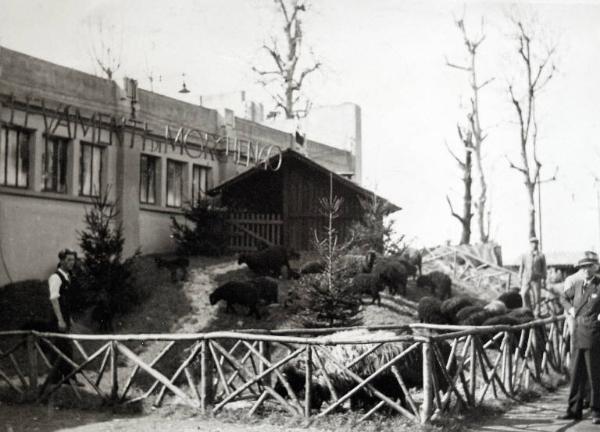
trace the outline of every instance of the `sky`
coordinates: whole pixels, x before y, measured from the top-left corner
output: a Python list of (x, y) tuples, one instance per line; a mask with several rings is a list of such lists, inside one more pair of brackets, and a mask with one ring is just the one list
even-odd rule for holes
[[(352, 102), (362, 106), (363, 183), (403, 208), (394, 216), (397, 230), (417, 246), (456, 242), (461, 234), (458, 222), (450, 216), (446, 196), (459, 208), (462, 190), (461, 174), (445, 145), (461, 152), (455, 125), (464, 118), (469, 96), (467, 78), (463, 72), (446, 66), (446, 58), (458, 64), (465, 60), (464, 44), (453, 20), (463, 15), (468, 29), (479, 33), (482, 22), (486, 38), (480, 49), (478, 72), (481, 79), (495, 78), (480, 94), (482, 125), (488, 136), (484, 144), (484, 164), (488, 178), (491, 209), (491, 237), (502, 245), (505, 261), (511, 261), (528, 248), (527, 199), (521, 175), (509, 167), (507, 159), (519, 161), (518, 129), (506, 90), (507, 84), (521, 77), (508, 15), (533, 17), (542, 42), (557, 45), (557, 72), (538, 99), (539, 156), (543, 165), (541, 179), (550, 179), (558, 168), (556, 180), (542, 184), (542, 243), (545, 252), (597, 250), (600, 240), (600, 209), (594, 178), (600, 173), (600, 1), (533, 1), (514, 4), (502, 1), (364, 0), (314, 0), (304, 18), (304, 52), (323, 63), (323, 69), (308, 80), (306, 92), (317, 106)], [(116, 80), (125, 75), (138, 79), (142, 87), (150, 89), (150, 75), (154, 91), (178, 98), (183, 78), (191, 92), (184, 99), (196, 103), (199, 95), (244, 90), (268, 104), (268, 97), (257, 84), (251, 66), (266, 67), (268, 63), (260, 46), (280, 27), (273, 0), (86, 0), (0, 0), (0, 45), (76, 69), (99, 74), (91, 53), (102, 41), (114, 47), (121, 60)], [(473, 241), (478, 241), (477, 228), (473, 223)]]

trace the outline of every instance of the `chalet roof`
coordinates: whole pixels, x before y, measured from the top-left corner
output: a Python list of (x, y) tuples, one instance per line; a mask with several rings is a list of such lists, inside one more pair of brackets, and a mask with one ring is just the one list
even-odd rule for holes
[[(311, 159), (292, 149), (287, 149), (282, 152), (283, 163), (289, 160), (295, 160), (308, 167), (327, 175), (332, 175), (334, 180), (346, 187), (354, 191), (363, 198), (371, 198), (374, 194), (380, 200), (388, 204), (389, 208), (389, 213), (393, 213), (402, 209), (402, 208), (375, 194), (371, 191), (360, 186), (347, 178), (332, 171)], [(256, 175), (265, 169), (261, 166), (256, 166), (238, 175), (227, 180), (209, 191), (208, 194), (213, 196)], [(274, 166), (277, 162), (278, 155), (275, 155), (267, 162)]]

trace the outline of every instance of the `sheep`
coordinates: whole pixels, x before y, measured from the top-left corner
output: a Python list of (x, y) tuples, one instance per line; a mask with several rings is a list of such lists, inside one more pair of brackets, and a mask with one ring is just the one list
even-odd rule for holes
[[(281, 375), (286, 379), (291, 389), (299, 400), (304, 400), (305, 396), (306, 375), (302, 361), (291, 361), (284, 366), (280, 371)], [(331, 394), (328, 387), (324, 386), (313, 380), (311, 383), (311, 409), (320, 409), (323, 403), (331, 398)], [(275, 392), (285, 398), (291, 398), (291, 396), (279, 378), (274, 387)]]
[(458, 323), (462, 322), (470, 316), (474, 314), (475, 313), (481, 312), (484, 310), (482, 306), (475, 305), (473, 306), (467, 306), (461, 309), (456, 313), (455, 318), (455, 322)]
[(422, 254), (420, 250), (408, 248), (400, 255), (400, 258), (406, 261), (412, 265), (416, 267), (417, 272), (415, 272), (415, 276), (418, 272), (418, 277), (422, 276)]
[(442, 304), (440, 300), (434, 297), (422, 297), (417, 306), (417, 311), (419, 319), (421, 323), (442, 324), (448, 324), (448, 320), (446, 316), (441, 312), (441, 306)]
[(238, 258), (238, 264), (246, 264), (253, 273), (263, 276), (278, 276), (281, 274), (281, 270), (284, 265), (289, 273), (290, 267), (289, 260), (290, 254), (283, 246), (272, 246), (262, 250), (252, 253), (240, 254)]
[(523, 306), (523, 300), (521, 296), (518, 288), (512, 288), (511, 290), (504, 293), (499, 296), (497, 300), (501, 301), (505, 304), (508, 309), (514, 309), (519, 308)]
[(214, 305), (221, 300), (226, 301), (226, 312), (236, 312), (232, 304), (236, 304), (248, 307), (249, 311), (248, 316), (254, 314), (258, 320), (260, 318), (260, 314), (258, 308), (260, 289), (254, 284), (249, 282), (231, 281), (218, 287), (210, 294), (209, 299), (211, 305)]
[[(398, 342), (394, 343), (388, 343), (352, 366), (351, 370), (361, 378), (366, 379), (383, 365), (409, 347), (411, 343), (405, 342)], [(422, 354), (417, 350), (413, 350), (394, 364), (408, 388), (422, 387)], [(406, 406), (405, 395), (393, 374), (391, 367), (380, 373), (371, 383), (373, 387), (391, 399), (400, 399), (401, 404)], [(336, 344), (330, 350), (331, 357), (335, 358), (339, 364), (349, 364), (368, 351), (374, 348), (375, 344)], [(331, 362), (326, 361), (323, 366), (331, 380), (333, 387), (339, 395), (345, 394), (357, 385), (355, 380), (342, 371)], [(355, 337), (362, 339), (366, 337), (375, 340), (379, 338), (392, 338), (396, 336), (392, 331), (379, 331), (373, 332), (366, 330), (360, 329), (341, 332), (320, 338), (327, 341), (346, 340)], [(373, 395), (370, 389), (363, 388), (351, 398), (351, 409), (362, 407), (369, 408), (379, 402), (377, 396)], [(435, 371), (438, 383), (444, 392), (447, 388), (448, 384), (436, 363)], [(448, 360), (451, 349), (447, 342), (442, 341), (438, 344), (444, 361)]]
[(434, 271), (422, 276), (417, 277), (416, 284), (418, 288), (423, 288), (428, 287), (433, 295), (443, 300), (451, 297), (451, 291), (452, 281), (450, 277), (444, 273), (439, 271)]
[(501, 315), (506, 314), (507, 310), (506, 306), (502, 301), (498, 300), (493, 300), (486, 305), (484, 306), (484, 310), (488, 311), (493, 316)]
[(407, 287), (408, 272), (401, 262), (387, 258), (383, 258), (378, 260), (371, 273), (379, 275), (380, 279), (388, 288), (390, 294), (394, 295), (398, 293), (399, 287), (401, 291), (401, 295), (405, 296)]
[(171, 277), (172, 282), (182, 281), (186, 279), (187, 275), (187, 270), (190, 263), (188, 257), (181, 257), (167, 258), (155, 257), (154, 261), (158, 268), (165, 268), (169, 270)]
[(458, 311), (468, 306), (473, 306), (477, 304), (477, 300), (469, 296), (464, 295), (460, 295), (455, 297), (452, 297), (443, 301), (441, 305), (441, 313), (447, 317), (450, 322), (457, 322), (456, 316)]
[(381, 306), (381, 299), (379, 293), (381, 291), (385, 288), (381, 278), (376, 274), (362, 273), (357, 274), (352, 281), (353, 291), (362, 294), (369, 294), (372, 298), (372, 305), (377, 301), (378, 306)]
[(417, 266), (413, 264), (409, 261), (403, 258), (397, 260), (403, 266), (406, 271), (407, 276), (415, 278), (417, 277), (417, 270), (418, 272)]
[(531, 321), (534, 319), (534, 315), (532, 310), (529, 308), (525, 307), (521, 307), (519, 308), (513, 309), (508, 312), (508, 316), (509, 315), (517, 319), (521, 325), (522, 324)]
[(486, 310), (481, 310), (483, 311), (473, 313), (463, 320), (459, 321), (458, 325), (471, 326), (478, 326), (482, 325), (484, 321), (494, 315)]
[(314, 261), (309, 261), (304, 264), (300, 269), (300, 274), (303, 275), (310, 274), (323, 273), (325, 270), (325, 263), (321, 260), (316, 260)]
[(249, 281), (256, 288), (259, 299), (264, 301), (267, 305), (269, 304), (278, 303), (278, 284), (276, 280), (272, 278), (263, 276), (261, 277), (255, 278)]
[[(403, 342), (385, 344), (368, 355), (364, 355), (375, 348), (376, 344), (336, 344), (328, 349), (329, 353), (328, 357), (322, 357), (324, 373), (326, 373), (335, 392), (341, 396), (357, 386), (356, 380), (340, 369), (336, 364), (344, 365), (353, 364), (349, 369), (361, 379), (366, 379), (385, 364), (408, 348), (411, 343)], [(422, 387), (423, 364), (421, 350), (413, 350), (394, 363), (407, 388), (417, 388)], [(393, 400), (399, 399), (401, 404), (406, 406), (405, 395), (390, 367), (380, 372), (377, 377), (370, 380), (369, 384), (375, 389)], [(388, 331), (371, 332), (365, 329), (357, 329), (320, 337), (316, 340), (333, 342), (358, 338), (378, 339), (396, 337), (395, 333)], [(303, 395), (305, 382), (304, 361), (287, 364), (283, 369), (283, 373), (296, 395)], [(320, 369), (314, 372), (315, 381), (311, 385), (311, 391), (314, 396), (311, 407), (319, 408), (323, 401), (329, 401), (332, 395)], [(351, 409), (370, 408), (380, 401), (370, 388), (364, 387), (350, 397)], [(444, 392), (449, 385), (436, 361), (435, 370), (437, 381)], [(451, 351), (450, 345), (444, 341), (436, 342), (445, 363), (448, 359)], [(276, 385), (275, 390), (285, 398), (287, 394), (282, 385)], [(454, 361), (451, 366), (451, 376), (456, 365)], [(360, 357), (361, 361), (355, 361)]]

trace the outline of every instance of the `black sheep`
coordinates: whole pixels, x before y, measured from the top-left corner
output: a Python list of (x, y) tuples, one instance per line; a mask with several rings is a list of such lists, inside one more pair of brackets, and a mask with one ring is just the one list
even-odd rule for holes
[(501, 301), (505, 304), (508, 309), (512, 309), (521, 308), (523, 305), (523, 301), (518, 288), (512, 288), (511, 290), (500, 295), (497, 299)]
[(518, 320), (519, 324), (522, 324), (534, 320), (534, 316), (533, 312), (530, 308), (524, 307), (520, 307), (511, 310), (506, 314)]
[(439, 299), (432, 297), (422, 297), (417, 306), (417, 311), (419, 319), (421, 323), (440, 324), (448, 324), (448, 321), (446, 317), (441, 311), (441, 302)]
[(385, 258), (383, 258), (378, 260), (371, 273), (379, 275), (381, 280), (388, 288), (389, 292), (393, 295), (397, 294), (400, 289), (401, 295), (405, 296), (407, 286), (408, 272), (401, 262)]
[(158, 268), (165, 268), (169, 270), (171, 277), (172, 282), (183, 281), (187, 276), (187, 270), (190, 263), (188, 258), (184, 257), (164, 258), (156, 257), (155, 262)]
[(456, 313), (455, 318), (455, 322), (458, 323), (463, 321), (475, 313), (481, 312), (484, 310), (482, 306), (475, 305), (473, 306), (468, 306), (461, 309)]
[[(279, 371), (287, 381), (291, 389), (299, 400), (305, 400), (305, 395), (306, 375), (300, 362), (289, 362)], [(311, 383), (311, 409), (320, 409), (324, 401), (329, 400), (331, 396), (331, 393), (327, 387), (321, 385), (313, 380)], [(280, 395), (286, 399), (291, 398), (287, 390), (279, 378), (273, 389)]]
[(319, 260), (314, 260), (316, 261), (309, 261), (304, 264), (300, 269), (300, 273), (301, 275), (310, 274), (323, 273), (325, 270), (325, 264), (323, 261)]
[(260, 298), (259, 294), (260, 290), (256, 285), (250, 282), (230, 281), (216, 288), (209, 296), (210, 304), (214, 305), (221, 300), (226, 301), (226, 312), (236, 312), (232, 304), (236, 304), (248, 307), (249, 311), (248, 316), (254, 314), (258, 320), (260, 318), (260, 314), (258, 310), (258, 305)]
[(418, 288), (429, 288), (430, 292), (438, 298), (444, 300), (451, 297), (451, 292), (452, 280), (448, 275), (440, 271), (434, 271), (425, 275), (419, 276), (417, 279), (416, 284)]
[(244, 254), (240, 254), (238, 260), (238, 264), (245, 264), (255, 273), (262, 276), (280, 276), (282, 267), (286, 267), (288, 274), (290, 270), (289, 254), (285, 247), (279, 246), (272, 246), (263, 250), (252, 253)]
[(276, 280), (270, 277), (263, 276), (248, 281), (255, 286), (257, 290), (259, 299), (264, 301), (267, 305), (269, 304), (278, 303), (278, 284)]
[(412, 265), (415, 266), (418, 273), (418, 276), (422, 276), (422, 251), (415, 249), (409, 248), (403, 252), (400, 257), (401, 259), (405, 260)]
[(449, 298), (443, 301), (441, 305), (441, 312), (447, 317), (449, 321), (453, 323), (458, 322), (456, 314), (462, 309), (469, 306), (473, 306), (477, 304), (477, 300), (469, 296), (463, 295), (458, 296)]
[(379, 307), (381, 304), (381, 299), (379, 293), (381, 291), (384, 289), (384, 285), (381, 279), (377, 274), (364, 273), (360, 273), (355, 276), (352, 282), (354, 292), (362, 294), (369, 294), (372, 298), (372, 303), (378, 302)]
[(478, 326), (482, 325), (484, 321), (494, 315), (491, 312), (484, 309), (483, 311), (473, 313), (466, 318), (462, 320), (458, 323), (459, 325), (472, 326)]
[(397, 261), (405, 268), (407, 276), (410, 277), (416, 278), (418, 270), (416, 266), (409, 261), (403, 258), (402, 258)]

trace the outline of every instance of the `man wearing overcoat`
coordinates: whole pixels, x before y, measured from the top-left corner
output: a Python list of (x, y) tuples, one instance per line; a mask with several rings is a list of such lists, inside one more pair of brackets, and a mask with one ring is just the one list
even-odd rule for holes
[(578, 263), (577, 267), (583, 270), (583, 277), (575, 281), (565, 290), (563, 297), (566, 311), (572, 307), (573, 318), (572, 343), (573, 351), (571, 361), (571, 380), (567, 411), (560, 419), (580, 420), (582, 418), (583, 402), (586, 395), (586, 385), (589, 381), (590, 393), (590, 406), (592, 413), (592, 423), (600, 425), (600, 279), (596, 274), (600, 266), (597, 256), (587, 253)]

